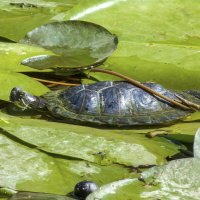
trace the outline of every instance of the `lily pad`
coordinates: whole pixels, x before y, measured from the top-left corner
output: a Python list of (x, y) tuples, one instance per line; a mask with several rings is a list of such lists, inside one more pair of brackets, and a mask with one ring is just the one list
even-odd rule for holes
[[(106, 68), (123, 74), (141, 81), (153, 81), (161, 84), (168, 88), (181, 89), (200, 89), (200, 50), (200, 44), (199, 33), (200, 29), (198, 21), (200, 14), (198, 8), (199, 3), (195, 0), (173, 0), (169, 1), (159, 0), (150, 0), (146, 1), (134, 0), (128, 0), (124, 1), (120, 0), (111, 1), (103, 0), (85, 0), (68, 12), (59, 14), (52, 19), (57, 20), (84, 20), (103, 25), (118, 36), (120, 42), (116, 52), (105, 62)], [(89, 73), (98, 80), (113, 79), (117, 78), (96, 73)]]
[(200, 160), (196, 158), (188, 158), (186, 159), (174, 160), (163, 166), (153, 168), (143, 173), (143, 178), (146, 179), (146, 183), (152, 185), (150, 184), (157, 186), (158, 188), (159, 189), (154, 189), (151, 191), (144, 191), (141, 195), (142, 198), (151, 199), (151, 198), (172, 199), (183, 199), (188, 200), (190, 199), (195, 200), (199, 199), (200, 193), (200, 183), (199, 174)]
[(42, 57), (42, 59), (37, 57), (30, 58), (23, 61), (22, 60), (22, 64), (38, 69), (55, 68), (76, 68), (92, 66), (102, 62), (109, 56), (110, 56), (117, 46), (117, 37), (101, 26), (96, 24), (82, 21), (67, 21), (63, 22), (55, 22), (40, 26), (29, 32), (21, 42), (27, 44), (40, 46), (53, 52), (59, 56)]
[(0, 187), (6, 187), (12, 189), (22, 190), (48, 192), (52, 192), (60, 194), (64, 193), (65, 189), (63, 177), (59, 173), (58, 169), (55, 163), (46, 155), (35, 150), (29, 148), (25, 146), (19, 144), (11, 140), (5, 136), (1, 134), (1, 159), (1, 180)]
[(86, 199), (87, 200), (103, 199), (107, 200), (119, 200), (123, 199), (124, 200), (128, 200), (130, 199), (139, 200), (143, 198), (140, 198), (140, 194), (142, 187), (143, 183), (139, 181), (137, 180), (139, 179), (124, 179), (122, 180), (116, 181), (102, 186), (98, 189), (89, 195)]
[[(73, 191), (75, 184), (83, 180), (89, 179), (95, 181), (100, 185), (108, 183), (122, 178), (129, 177), (130, 174), (127, 168), (117, 165), (105, 166), (101, 166), (79, 160), (57, 158), (46, 154), (24, 143), (19, 140), (16, 140), (16, 138), (11, 137), (2, 130), (0, 130), (0, 137), (1, 155), (0, 160), (1, 164), (0, 168), (1, 172), (0, 177), (1, 180), (0, 187), (13, 189), (11, 190), (24, 191), (41, 192), (55, 194), (65, 195), (68, 193)], [(0, 190), (0, 194), (5, 193), (1, 188)]]
[(99, 198), (112, 200), (118, 200), (122, 199), (125, 200), (132, 199), (136, 200), (145, 199), (151, 200), (158, 199), (170, 199), (199, 200), (200, 191), (200, 183), (199, 174), (200, 160), (195, 158), (186, 158), (188, 159), (183, 159), (171, 161), (167, 165), (154, 167), (142, 173), (142, 179), (126, 179), (111, 183), (103, 186), (87, 197), (87, 200), (94, 200)]
[(166, 163), (166, 157), (169, 157), (179, 152), (180, 147), (163, 138), (150, 139), (140, 134), (127, 134), (126, 130), (121, 131), (121, 133), (116, 133), (116, 130), (108, 129), (101, 129), (62, 123), (48, 122), (42, 120), (30, 119), (25, 119), (14, 117), (1, 113), (0, 116), (0, 123), (1, 127), (12, 135), (44, 151), (73, 158), (77, 158), (88, 161), (100, 164), (107, 165), (114, 163), (118, 163), (130, 166), (151, 165)]

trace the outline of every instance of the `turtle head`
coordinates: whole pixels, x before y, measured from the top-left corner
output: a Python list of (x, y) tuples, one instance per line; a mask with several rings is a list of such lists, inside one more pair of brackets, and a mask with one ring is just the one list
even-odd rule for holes
[(14, 103), (17, 106), (23, 109), (23, 110), (30, 109), (39, 109), (44, 107), (45, 106), (45, 102), (42, 98), (35, 96), (32, 95), (22, 89), (18, 87), (14, 87), (11, 91), (10, 96), (10, 101)]

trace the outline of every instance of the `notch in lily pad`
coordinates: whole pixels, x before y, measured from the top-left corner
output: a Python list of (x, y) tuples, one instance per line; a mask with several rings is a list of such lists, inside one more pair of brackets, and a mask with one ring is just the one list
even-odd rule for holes
[(40, 70), (49, 68), (58, 70), (59, 69), (63, 70), (64, 69), (78, 69), (80, 70), (85, 69), (102, 64), (114, 51), (117, 47), (118, 41), (117, 36), (113, 34), (103, 27), (99, 25), (92, 23), (83, 21), (73, 20), (71, 21), (55, 22), (43, 25), (27, 33), (27, 35), (19, 42), (22, 43), (40, 46), (53, 52), (55, 55), (40, 55), (28, 58), (22, 61), (22, 64), (35, 68)]

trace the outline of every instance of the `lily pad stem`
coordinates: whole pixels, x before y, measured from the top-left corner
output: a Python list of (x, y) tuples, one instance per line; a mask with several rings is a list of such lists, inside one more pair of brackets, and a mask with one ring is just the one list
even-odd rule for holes
[(130, 78), (126, 76), (116, 72), (108, 70), (96, 68), (91, 69), (92, 72), (99, 72), (113, 75), (121, 78), (125, 80), (142, 89), (153, 95), (154, 95), (163, 99), (180, 108), (186, 110), (194, 111), (194, 109), (192, 109), (192, 108), (182, 104), (177, 101), (176, 101), (165, 96), (157, 92), (146, 86), (140, 82)]

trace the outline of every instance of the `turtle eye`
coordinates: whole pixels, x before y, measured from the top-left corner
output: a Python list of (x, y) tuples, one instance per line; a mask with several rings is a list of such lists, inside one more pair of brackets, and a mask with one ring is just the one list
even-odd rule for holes
[(20, 90), (18, 94), (20, 98), (24, 97), (25, 96), (25, 92), (21, 91)]

